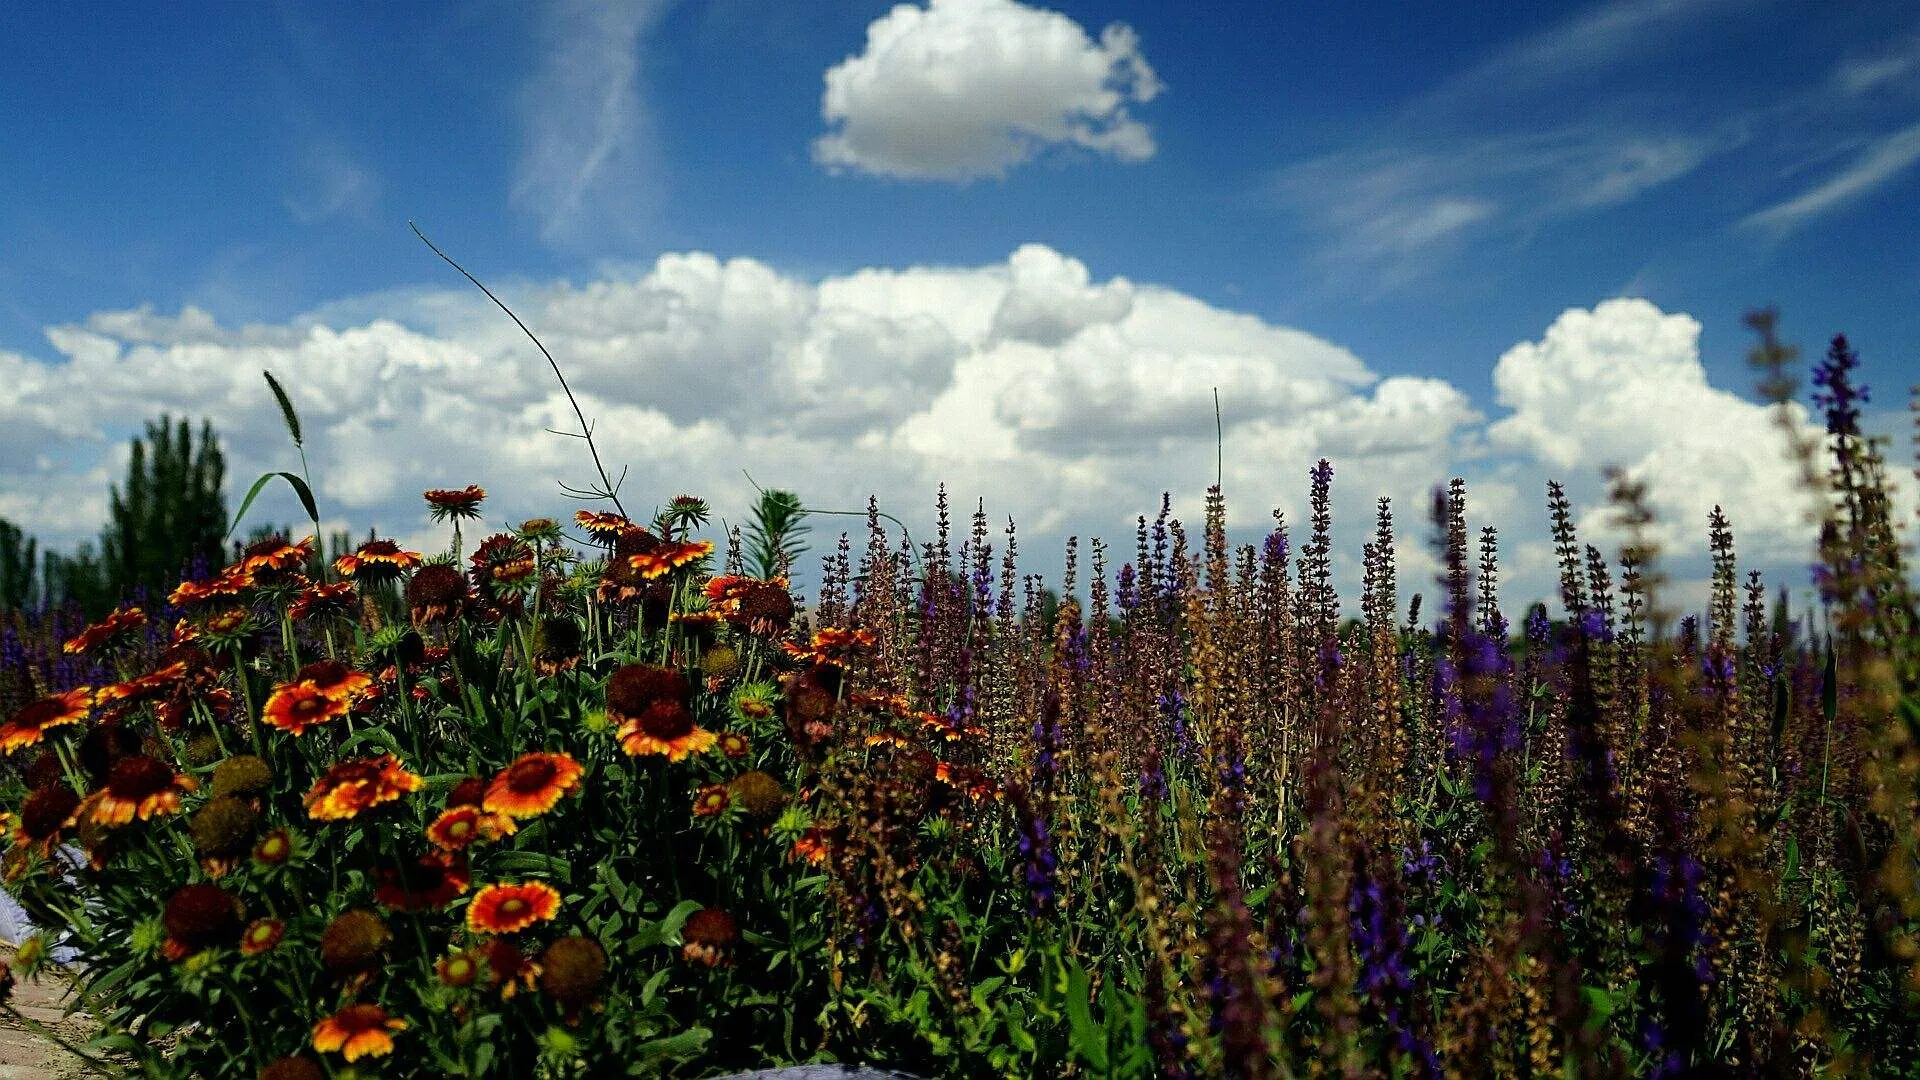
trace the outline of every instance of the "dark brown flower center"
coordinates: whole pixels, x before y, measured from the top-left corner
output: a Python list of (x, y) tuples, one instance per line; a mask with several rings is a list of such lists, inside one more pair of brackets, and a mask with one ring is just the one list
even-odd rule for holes
[(510, 768), (508, 774), (508, 787), (516, 793), (529, 794), (544, 791), (557, 777), (557, 768), (552, 762), (545, 759), (537, 758), (518, 762)]
[(168, 766), (154, 759), (143, 756), (122, 758), (113, 767), (108, 784), (108, 791), (116, 798), (128, 801), (138, 801), (157, 794), (167, 789), (173, 781), (173, 772)]
[(694, 725), (692, 713), (682, 703), (671, 701), (657, 701), (647, 707), (640, 717), (640, 727), (649, 736), (658, 740), (668, 742), (684, 737), (692, 732)]
[(30, 840), (43, 840), (56, 834), (79, 804), (79, 797), (66, 787), (47, 787), (34, 792), (24, 803), (21, 810), (22, 829)]

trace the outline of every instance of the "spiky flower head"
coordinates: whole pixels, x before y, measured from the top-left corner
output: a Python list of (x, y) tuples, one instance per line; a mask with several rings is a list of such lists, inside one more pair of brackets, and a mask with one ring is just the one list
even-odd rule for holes
[(479, 506), (486, 497), (486, 492), (477, 485), (468, 485), (462, 489), (432, 489), (424, 492), (423, 497), (429, 506), (432, 520), (437, 523), (452, 519), (476, 520), (480, 517)]

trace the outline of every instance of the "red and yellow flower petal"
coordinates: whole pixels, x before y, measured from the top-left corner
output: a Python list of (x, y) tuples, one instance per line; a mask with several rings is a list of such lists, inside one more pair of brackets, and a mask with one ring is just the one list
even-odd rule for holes
[(539, 922), (550, 920), (557, 914), (561, 897), (557, 890), (542, 882), (530, 881), (519, 883), (501, 883), (487, 886), (476, 895), (467, 909), (466, 920), (469, 931), (484, 934), (507, 934), (519, 932)]

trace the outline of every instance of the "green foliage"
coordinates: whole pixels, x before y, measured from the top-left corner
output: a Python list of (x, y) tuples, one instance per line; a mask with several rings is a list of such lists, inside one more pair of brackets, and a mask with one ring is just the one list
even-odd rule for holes
[(38, 554), (37, 541), (10, 522), (0, 518), (0, 611), (18, 611), (31, 607), (36, 599), (38, 567)]
[(782, 565), (791, 567), (808, 548), (801, 539), (810, 529), (804, 523), (807, 513), (798, 495), (789, 490), (764, 489), (752, 511), (752, 517), (743, 530), (749, 546), (745, 552), (749, 571), (756, 577), (769, 579), (779, 575)]

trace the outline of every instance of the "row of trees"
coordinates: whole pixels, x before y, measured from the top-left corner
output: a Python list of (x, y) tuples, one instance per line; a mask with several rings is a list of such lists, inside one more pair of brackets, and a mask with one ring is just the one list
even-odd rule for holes
[(72, 555), (40, 550), (37, 540), (15, 525), (0, 518), (0, 611), (72, 606), (96, 618), (121, 601), (142, 595), (163, 597), (187, 570), (221, 565), (229, 519), (224, 493), (226, 462), (210, 422), (202, 422), (197, 440), (189, 421), (163, 417), (146, 425), (145, 436), (133, 439), (125, 481), (111, 489), (108, 521), (97, 544), (83, 543)]

